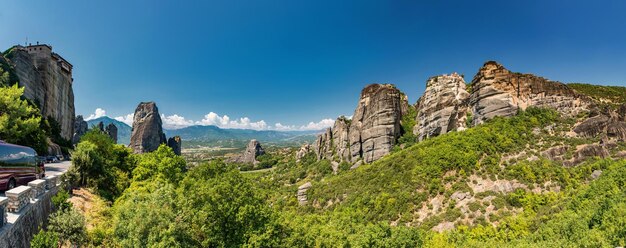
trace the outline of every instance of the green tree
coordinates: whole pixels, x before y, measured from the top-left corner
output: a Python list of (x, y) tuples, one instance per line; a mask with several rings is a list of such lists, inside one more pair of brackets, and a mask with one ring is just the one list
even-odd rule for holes
[(132, 172), (134, 181), (142, 181), (154, 178), (158, 178), (175, 184), (182, 179), (186, 170), (186, 163), (183, 157), (175, 155), (172, 149), (166, 145), (162, 144), (156, 151), (148, 153), (142, 154), (139, 157), (136, 168)]
[(8, 87), (0, 86), (0, 138), (8, 142), (32, 147), (40, 154), (45, 154), (47, 151), (47, 145), (45, 133), (40, 127), (41, 117), (38, 109), (30, 104), (25, 100), (20, 99), (25, 89), (18, 87), (16, 83), (14, 86)]
[(131, 172), (135, 167), (135, 160), (129, 148), (119, 145), (114, 144), (110, 137), (98, 130), (91, 130), (82, 137), (80, 142), (72, 154), (73, 160), (72, 166), (68, 173), (68, 177), (74, 173), (77, 175), (78, 182), (73, 183), (78, 186), (86, 186), (95, 189), (99, 195), (109, 200), (112, 200), (120, 195), (130, 184)]
[(58, 248), (59, 246), (59, 239), (57, 234), (53, 232), (50, 231), (40, 230), (33, 238), (30, 243), (31, 248)]
[(80, 213), (73, 209), (69, 209), (64, 211), (58, 211), (54, 213), (50, 216), (48, 230), (58, 235), (59, 240), (63, 243), (69, 243), (74, 245), (78, 245), (83, 244), (86, 240), (86, 232), (85, 221), (84, 217)]

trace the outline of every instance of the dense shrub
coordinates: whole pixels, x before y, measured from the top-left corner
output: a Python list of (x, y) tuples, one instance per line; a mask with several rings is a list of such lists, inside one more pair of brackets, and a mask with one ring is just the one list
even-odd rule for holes
[(42, 120), (38, 109), (34, 106), (21, 98), (25, 89), (18, 87), (16, 83), (14, 86), (9, 87), (0, 85), (0, 139), (7, 142), (31, 147), (35, 149), (38, 154), (47, 154), (47, 145), (45, 132), (40, 127)]

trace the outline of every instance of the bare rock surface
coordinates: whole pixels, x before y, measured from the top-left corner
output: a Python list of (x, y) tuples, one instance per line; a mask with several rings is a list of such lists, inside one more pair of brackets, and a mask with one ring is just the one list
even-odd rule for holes
[(308, 182), (298, 187), (297, 193), (296, 196), (298, 201), (300, 205), (305, 205), (309, 202), (308, 201), (306, 193), (312, 186), (311, 182)]
[(427, 81), (425, 93), (418, 101), (416, 105), (418, 114), (416, 117), (416, 124), (414, 128), (414, 132), (418, 137), (420, 141), (425, 138), (432, 137), (452, 131), (465, 129), (468, 109), (467, 102), (469, 98), (469, 94), (466, 90), (467, 86), (462, 76), (456, 73), (448, 75), (443, 75), (432, 77)]
[(310, 152), (311, 152), (311, 145), (307, 144), (303, 144), (300, 149), (296, 152), (296, 161), (299, 162)]
[[(112, 123), (110, 123), (110, 124), (106, 126), (104, 132), (115, 142), (113, 143), (117, 143), (118, 137), (118, 130), (116, 126)], [(101, 121), (100, 123), (102, 123)]]
[(77, 144), (80, 140), (80, 139), (88, 130), (88, 123), (84, 120), (82, 115), (78, 115), (75, 119), (74, 126), (74, 133), (72, 138), (72, 142), (73, 144)]
[(501, 180), (503, 179), (498, 180), (484, 179), (480, 177), (475, 175), (471, 175), (468, 181), (468, 185), (474, 193), (478, 193), (490, 191), (494, 192), (503, 193), (508, 193), (513, 191), (519, 188), (525, 189), (529, 188), (527, 186), (514, 180)]
[(11, 49), (7, 56), (9, 58), (2, 58), (12, 65), (19, 80), (19, 86), (25, 88), (24, 96), (34, 101), (39, 105), (42, 116), (54, 118), (59, 124), (61, 128), (61, 136), (68, 140), (72, 140), (74, 132), (74, 121), (75, 115), (72, 69), (72, 65), (70, 64), (58, 54), (52, 52), (52, 47), (47, 45), (39, 45), (26, 47), (20, 46), (16, 46)]
[(167, 144), (173, 150), (175, 154), (180, 156), (181, 154), (182, 144), (182, 140), (180, 136), (169, 137)]
[(257, 140), (253, 139), (248, 144), (243, 154), (235, 158), (233, 161), (237, 163), (248, 163), (257, 164), (258, 162), (256, 159), (257, 157), (262, 155), (266, 153), (265, 152), (261, 145)]
[(516, 114), (518, 109), (523, 110), (530, 106), (547, 107), (554, 109), (566, 116), (573, 116), (582, 111), (588, 110), (591, 103), (590, 99), (577, 93), (566, 85), (562, 83), (552, 81), (530, 74), (515, 73), (510, 71), (495, 61), (487, 61), (474, 77), (472, 81), (472, 92), (470, 98), (469, 103), (473, 111), (473, 124), (479, 124), (496, 116), (511, 116)]
[(332, 128), (326, 129), (324, 133), (319, 135), (313, 145), (313, 149), (319, 159), (328, 159), (334, 161), (346, 161), (355, 164), (364, 162), (370, 163), (389, 153), (401, 134), (401, 120), (408, 110), (409, 106), (406, 95), (390, 84), (371, 84), (363, 89), (357, 107), (351, 120), (341, 116), (335, 122)]
[(614, 139), (620, 141), (626, 141), (626, 104), (622, 104), (617, 110), (614, 110), (607, 108), (593, 112), (592, 113), (593, 116), (576, 125), (573, 130), (578, 135), (584, 137), (591, 137), (604, 136), (610, 139)]
[(362, 159), (366, 163), (370, 163), (380, 158), (389, 153), (401, 134), (401, 121), (402, 117), (408, 110), (408, 100), (405, 94), (404, 94), (394, 86), (390, 84), (370, 84), (362, 90), (359, 102), (353, 116), (349, 129), (350, 155), (350, 161), (355, 162)]
[(141, 102), (135, 110), (131, 137), (130, 148), (136, 153), (144, 153), (154, 151), (162, 144), (166, 142), (162, 127), (162, 121), (155, 103), (153, 102)]

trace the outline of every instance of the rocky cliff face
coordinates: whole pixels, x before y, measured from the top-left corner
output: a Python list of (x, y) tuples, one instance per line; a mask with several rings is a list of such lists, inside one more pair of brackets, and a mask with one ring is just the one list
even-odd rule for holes
[(47, 118), (52, 117), (61, 125), (61, 136), (68, 140), (72, 140), (74, 132), (74, 121), (75, 111), (74, 104), (72, 69), (70, 64), (57, 54), (52, 52), (52, 47), (45, 45), (38, 45), (25, 47), (17, 46), (11, 49), (7, 56), (15, 72), (19, 79), (19, 85), (25, 88), (24, 96), (32, 100), (39, 105), (42, 115)]
[(258, 162), (256, 159), (257, 157), (262, 155), (266, 153), (265, 152), (261, 145), (257, 140), (253, 139), (248, 144), (245, 151), (244, 150), (243, 154), (237, 157), (233, 160), (233, 162), (240, 163), (248, 163), (257, 164)]
[(350, 161), (350, 151), (349, 130), (350, 120), (343, 116), (340, 116), (335, 122), (332, 128), (327, 128), (324, 133), (319, 135), (313, 145), (313, 149), (318, 159), (326, 159), (344, 161)]
[(408, 98), (394, 86), (389, 84), (373, 84), (366, 87), (362, 90), (360, 99), (357, 108), (354, 113), (349, 129), (350, 155), (350, 161), (355, 162), (362, 159), (365, 163), (370, 163), (389, 153), (401, 134), (401, 126), (400, 122), (403, 116), (408, 110)]
[(116, 126), (113, 124), (111, 123), (107, 125), (104, 131), (114, 142), (115, 143), (117, 143), (118, 137), (118, 130)]
[(162, 121), (155, 103), (153, 102), (141, 102), (135, 110), (130, 144), (129, 147), (136, 153), (142, 153), (154, 151), (159, 147), (159, 145), (166, 142), (162, 127)]
[(592, 111), (591, 117), (585, 120), (574, 127), (573, 131), (580, 136), (587, 137), (604, 137), (624, 142), (626, 139), (626, 104), (622, 104), (616, 111), (608, 108), (598, 111)]
[(88, 123), (84, 120), (82, 115), (80, 115), (75, 118), (74, 126), (73, 129), (74, 129), (74, 133), (72, 138), (72, 142), (73, 144), (77, 144), (80, 140), (80, 139), (88, 130)]
[(414, 132), (420, 140), (457, 130), (462, 130), (466, 128), (466, 119), (469, 108), (466, 101), (469, 99), (469, 94), (466, 90), (467, 86), (462, 76), (456, 73), (448, 75), (443, 75), (432, 77), (427, 80), (426, 89), (422, 97), (418, 101), (416, 105), (417, 112), (416, 121)]
[(547, 80), (547, 79), (530, 74), (513, 73), (495, 61), (490, 61), (485, 63), (472, 80), (472, 91), (469, 102), (473, 111), (473, 125), (479, 124), (496, 116), (511, 116), (516, 114), (519, 109), (523, 110), (530, 106), (546, 107), (556, 109), (562, 114), (572, 116), (580, 112), (588, 109), (590, 102), (586, 97), (577, 93), (566, 85), (562, 83)]
[(401, 128), (400, 121), (409, 108), (407, 97), (394, 86), (389, 84), (372, 84), (362, 90), (360, 99), (351, 121), (342, 116), (335, 121), (334, 126), (318, 136), (316, 141), (313, 145), (313, 149), (319, 159), (329, 159), (335, 161), (346, 161), (354, 163), (361, 161), (369, 163), (374, 161), (389, 153), (401, 134)]
[(181, 155), (182, 141), (181, 137), (179, 136), (169, 137), (167, 144), (173, 150), (175, 154), (180, 156)]
[(311, 146), (308, 144), (303, 144), (300, 149), (296, 152), (296, 162), (300, 162), (310, 151), (311, 153)]

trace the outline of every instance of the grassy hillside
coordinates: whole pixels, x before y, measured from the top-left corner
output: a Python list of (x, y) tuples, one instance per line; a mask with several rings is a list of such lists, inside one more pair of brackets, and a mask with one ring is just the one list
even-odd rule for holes
[(626, 87), (616, 86), (607, 86), (586, 84), (576, 83), (572, 83), (567, 85), (572, 88), (578, 92), (586, 95), (594, 99), (605, 103), (614, 104), (620, 104), (626, 102)]
[[(565, 231), (564, 218), (554, 211), (555, 206), (561, 209), (578, 206), (571, 203), (573, 197), (584, 197), (593, 170), (615, 170), (620, 167), (611, 162), (592, 159), (575, 167), (564, 167), (561, 162), (551, 160), (541, 155), (541, 151), (560, 145), (576, 146), (596, 142), (594, 139), (567, 138), (556, 134), (568, 130), (576, 120), (560, 118), (553, 110), (530, 109), (512, 118), (497, 118), (483, 125), (460, 132), (455, 132), (430, 139), (394, 153), (374, 163), (349, 171), (349, 165), (341, 165), (337, 176), (332, 173), (329, 161), (306, 158), (300, 164), (293, 161), (284, 162), (272, 171), (246, 175), (252, 179), (271, 196), (270, 201), (276, 210), (284, 214), (286, 223), (298, 233), (299, 241), (308, 246), (334, 246), (338, 244), (361, 244), (364, 235), (382, 235), (379, 239), (396, 242), (400, 235), (416, 242), (441, 242), (462, 247), (465, 242), (474, 243), (479, 247), (488, 243), (515, 241), (519, 244), (538, 243), (533, 237), (545, 237), (550, 228), (556, 228), (554, 232)], [(308, 181), (314, 185), (307, 193), (309, 204), (300, 207), (295, 197), (297, 187)], [(480, 190), (479, 184), (500, 183), (514, 186), (508, 190)], [(454, 224), (453, 233), (439, 234), (430, 230), (442, 223)], [(605, 242), (618, 245), (624, 238), (614, 238), (604, 232), (593, 244)], [(567, 238), (552, 236), (547, 238), (550, 244), (572, 244)], [(454, 199), (453, 194), (468, 193), (463, 200)], [(546, 227), (541, 223), (549, 219), (554, 226)], [(590, 195), (586, 195), (588, 201), (602, 201)], [(577, 209), (572, 209), (572, 215), (584, 214)], [(584, 220), (576, 220), (578, 225), (587, 226)]]

